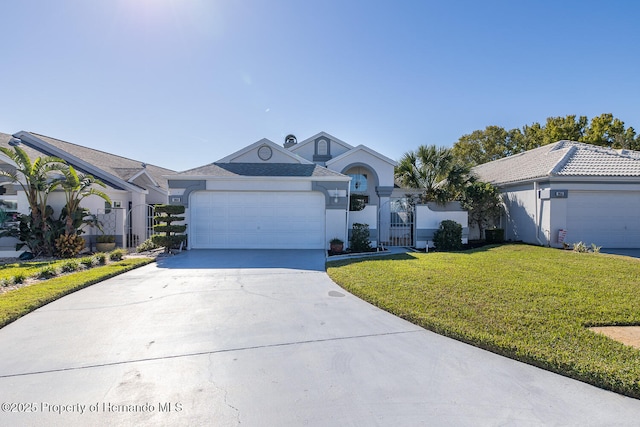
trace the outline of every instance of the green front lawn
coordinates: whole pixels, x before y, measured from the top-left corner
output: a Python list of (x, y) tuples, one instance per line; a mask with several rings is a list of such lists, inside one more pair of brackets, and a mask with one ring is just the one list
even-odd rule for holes
[(334, 281), (354, 294), (386, 310), (425, 328), (515, 359), (633, 397), (640, 398), (640, 351), (588, 330), (588, 326), (613, 325), (640, 325), (640, 260), (601, 254), (585, 254), (524, 245), (504, 245), (454, 253), (415, 253), (377, 258), (329, 262), (327, 272)]
[[(155, 261), (151, 258), (130, 258), (66, 275), (56, 277), (13, 290), (0, 295), (0, 328), (16, 320), (20, 317), (46, 304), (73, 292), (119, 274), (150, 263)], [(25, 273), (29, 275), (50, 263), (27, 263), (23, 268), (18, 264), (5, 268), (7, 277)], [(2, 270), (0, 270), (0, 277), (4, 277)], [(59, 263), (54, 261), (53, 265)]]

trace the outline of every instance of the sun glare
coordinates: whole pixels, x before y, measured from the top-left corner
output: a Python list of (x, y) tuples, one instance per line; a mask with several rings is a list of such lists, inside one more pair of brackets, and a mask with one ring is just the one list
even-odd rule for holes
[(142, 27), (147, 31), (171, 31), (176, 30), (180, 31), (195, 32), (204, 35), (212, 35), (221, 31), (222, 24), (219, 4), (206, 0), (119, 0), (119, 11), (126, 16), (126, 20), (135, 26)]

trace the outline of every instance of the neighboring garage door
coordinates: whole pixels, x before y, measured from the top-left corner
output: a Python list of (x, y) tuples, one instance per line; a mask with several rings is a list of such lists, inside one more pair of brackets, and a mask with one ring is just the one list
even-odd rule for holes
[(196, 248), (299, 249), (325, 249), (325, 197), (319, 192), (237, 192), (201, 191), (192, 193), (190, 200), (190, 225), (188, 231), (191, 247)]
[(569, 191), (567, 202), (567, 235), (565, 240), (573, 243), (581, 241), (588, 245), (592, 243), (607, 248), (640, 248), (640, 193), (634, 192), (591, 192)]

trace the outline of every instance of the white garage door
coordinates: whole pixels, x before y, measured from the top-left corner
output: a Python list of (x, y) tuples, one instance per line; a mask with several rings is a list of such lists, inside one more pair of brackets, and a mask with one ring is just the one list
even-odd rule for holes
[(191, 247), (203, 249), (208, 248), (286, 249), (325, 249), (325, 198), (321, 193), (313, 192), (238, 192), (200, 191), (192, 193), (190, 200), (190, 217), (189, 236)]
[(589, 192), (569, 191), (567, 202), (567, 235), (565, 240), (571, 242), (581, 241), (588, 245), (592, 243), (607, 248), (640, 248), (640, 194), (636, 192)]

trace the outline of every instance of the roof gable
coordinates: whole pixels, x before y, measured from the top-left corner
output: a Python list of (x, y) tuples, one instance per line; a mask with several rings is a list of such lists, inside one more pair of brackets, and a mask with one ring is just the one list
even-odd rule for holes
[(215, 164), (236, 163), (255, 163), (259, 164), (270, 163), (274, 163), (285, 164), (289, 163), (296, 164), (311, 164), (313, 163), (301, 157), (265, 138), (264, 138), (250, 145), (215, 162)]
[(334, 143), (339, 145), (345, 150), (349, 150), (353, 149), (353, 146), (327, 133), (327, 132), (322, 131), (296, 144), (289, 148), (290, 151), (295, 152), (299, 150), (304, 148), (307, 144), (314, 144), (317, 139), (323, 137), (328, 139)]
[(572, 141), (564, 140), (504, 158), (476, 166), (472, 170), (480, 179), (497, 185), (538, 180), (547, 177), (640, 177), (640, 152), (629, 150), (618, 150)]
[(397, 162), (373, 150), (366, 146), (362, 145), (358, 145), (358, 146), (326, 162), (327, 166), (329, 166), (334, 163), (342, 161), (347, 158), (353, 156), (361, 157), (357, 160), (362, 161), (362, 157), (372, 156), (395, 167), (397, 164)]

